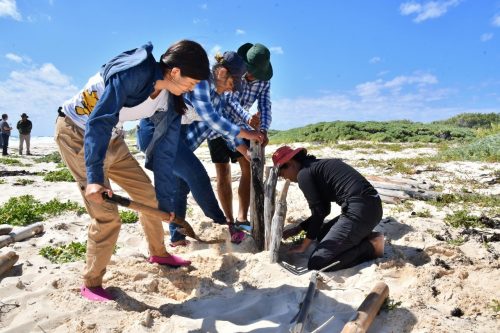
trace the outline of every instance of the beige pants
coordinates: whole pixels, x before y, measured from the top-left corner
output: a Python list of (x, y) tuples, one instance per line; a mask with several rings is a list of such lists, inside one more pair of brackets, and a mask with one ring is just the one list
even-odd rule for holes
[(26, 144), (26, 153), (29, 154), (30, 154), (30, 134), (20, 134), (19, 137), (19, 154), (22, 154), (23, 148), (23, 143), (25, 140)]
[[(92, 219), (88, 229), (88, 233), (86, 265), (84, 270), (83, 277), (85, 286), (90, 287), (101, 286), (103, 277), (117, 241), (121, 223), (117, 207), (109, 203), (98, 204), (88, 201), (84, 195), (87, 182), (83, 148), (83, 141), (84, 131), (75, 125), (69, 117), (58, 117), (56, 124), (55, 137), (62, 158), (76, 180), (85, 203), (86, 208)], [(109, 180), (111, 179), (126, 191), (133, 200), (154, 207), (158, 206), (154, 189), (149, 178), (131, 154), (123, 139), (117, 138), (110, 141), (104, 163), (105, 182), (104, 186), (110, 188)], [(161, 220), (140, 213), (139, 218), (144, 230), (149, 247), (149, 254), (155, 256), (167, 256), (164, 240), (164, 232)]]

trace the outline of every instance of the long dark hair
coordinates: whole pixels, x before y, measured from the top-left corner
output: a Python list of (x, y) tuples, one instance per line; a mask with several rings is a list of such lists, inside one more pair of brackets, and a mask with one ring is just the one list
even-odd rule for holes
[[(191, 78), (197, 80), (208, 80), (210, 73), (210, 69), (208, 57), (202, 46), (196, 42), (188, 40), (182, 40), (172, 44), (161, 57), (160, 65), (163, 75), (167, 74), (172, 68), (177, 67), (180, 69), (182, 76)], [(180, 114), (185, 114), (186, 107), (182, 95), (179, 96), (172, 96), (175, 104), (175, 111)]]

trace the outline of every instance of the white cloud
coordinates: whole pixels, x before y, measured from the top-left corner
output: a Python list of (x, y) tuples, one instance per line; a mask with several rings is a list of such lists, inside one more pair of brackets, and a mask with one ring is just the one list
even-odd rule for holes
[(17, 63), (21, 63), (23, 60), (23, 58), (22, 57), (12, 53), (8, 53), (4, 56), (8, 59)]
[(205, 4), (200, 5), (200, 8), (203, 10), (207, 10), (208, 8), (208, 4), (205, 3)]
[(23, 18), (22, 17), (17, 8), (15, 0), (0, 0), (0, 17), (4, 16), (13, 18), (15, 20), (19, 21)]
[(500, 14), (497, 14), (497, 16), (496, 14), (492, 20), (492, 25), (496, 27), (500, 27)]
[(406, 16), (416, 14), (416, 16), (413, 20), (414, 22), (419, 23), (429, 19), (437, 18), (442, 16), (446, 14), (449, 8), (454, 7), (459, 5), (462, 0), (448, 0), (446, 1), (429, 1), (423, 4), (415, 2), (405, 2), (400, 5), (400, 14)]
[(369, 61), (369, 63), (374, 64), (379, 63), (381, 60), (381, 58), (377, 56), (376, 57), (372, 57)]
[(242, 35), (246, 34), (246, 31), (245, 31), (241, 29), (236, 29), (236, 35)]
[(484, 42), (488, 41), (492, 39), (494, 35), (493, 33), (485, 33), (481, 35), (480, 38), (481, 41)]
[(459, 93), (451, 89), (436, 88), (438, 78), (431, 74), (418, 72), (408, 76), (403, 75), (394, 77), (388, 80), (379, 79), (359, 84), (350, 91), (345, 93), (335, 93), (329, 92), (319, 97), (307, 97), (289, 98), (273, 100), (273, 121), (272, 128), (283, 129), (302, 126), (323, 121), (348, 120), (355, 120), (359, 121), (372, 120), (381, 121), (399, 119), (410, 119), (416, 121), (428, 121), (445, 118), (458, 113), (469, 111), (459, 106), (446, 108), (438, 105)]
[(25, 112), (29, 115), (34, 124), (34, 135), (41, 135), (48, 136), (53, 135), (54, 123), (58, 106), (63, 102), (77, 93), (78, 89), (72, 83), (70, 77), (62, 73), (50, 62), (39, 67), (34, 67), (27, 70), (22, 70), (12, 71), (7, 79), (0, 81), (0, 99), (2, 102), (0, 105), (0, 113), (5, 113), (9, 114), (12, 120), (17, 119), (18, 115)]
[(269, 48), (270, 52), (274, 53), (275, 54), (284, 54), (284, 52), (281, 46), (274, 46)]

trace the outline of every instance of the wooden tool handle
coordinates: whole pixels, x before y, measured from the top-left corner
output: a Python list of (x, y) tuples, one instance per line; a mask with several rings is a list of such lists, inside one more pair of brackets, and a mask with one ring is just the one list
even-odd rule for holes
[(163, 221), (169, 220), (170, 214), (161, 210), (133, 201), (128, 198), (115, 194), (110, 197), (105, 191), (102, 195), (104, 200), (125, 207), (129, 208), (135, 211), (159, 218)]
[(389, 288), (385, 283), (380, 281), (374, 287), (359, 307), (355, 318), (347, 323), (344, 327), (341, 333), (363, 333), (367, 331), (373, 321), (384, 301), (388, 297), (389, 293)]

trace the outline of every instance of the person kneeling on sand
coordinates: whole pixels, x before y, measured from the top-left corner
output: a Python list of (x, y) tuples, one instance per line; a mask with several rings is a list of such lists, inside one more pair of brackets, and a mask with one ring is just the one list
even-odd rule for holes
[[(300, 224), (284, 231), (283, 239), (298, 235), (303, 229), (306, 233), (306, 237), (300, 245), (291, 249), (289, 253), (304, 253), (315, 239), (319, 242), (309, 258), (308, 269), (313, 270), (319, 270), (339, 260), (337, 265), (333, 266), (330, 270), (337, 270), (352, 267), (365, 261), (383, 256), (384, 248), (384, 235), (371, 231), (379, 222), (382, 216), (382, 209), (381, 200), (376, 190), (359, 172), (339, 159), (318, 159), (314, 156), (308, 155), (305, 148), (292, 149), (286, 145), (276, 150), (272, 157), (274, 165), (279, 168), (279, 176), (297, 183), (308, 202), (312, 215)], [(336, 202), (342, 209), (342, 213), (330, 221), (324, 222), (325, 217), (331, 212), (331, 202)]]
[[(172, 45), (157, 62), (152, 54), (153, 46), (149, 43), (139, 48), (122, 53), (103, 66), (100, 72), (93, 76), (82, 90), (73, 98), (64, 103), (60, 109), (56, 125), (55, 139), (62, 157), (78, 184), (88, 212), (92, 219), (88, 232), (86, 263), (83, 276), (84, 284), (81, 289), (81, 295), (89, 300), (98, 301), (112, 300), (112, 296), (102, 288), (103, 277), (116, 244), (121, 224), (117, 206), (103, 201), (103, 192), (112, 197), (110, 180), (114, 181), (135, 200), (150, 206), (157, 207), (167, 212), (173, 212), (173, 192), (166, 191), (155, 199), (155, 190), (149, 178), (129, 151), (120, 129), (120, 124), (125, 121), (148, 117), (157, 111), (157, 104), (163, 105), (169, 100), (169, 107), (163, 110), (171, 119), (168, 132), (159, 139), (166, 154), (157, 157), (156, 162), (163, 166), (162, 180), (173, 185), (174, 177), (172, 170), (180, 134), (180, 120), (185, 106), (182, 94), (192, 90), (197, 83), (208, 78), (210, 73), (208, 57), (202, 46), (193, 41), (183, 40)], [(149, 262), (177, 267), (188, 266), (191, 262), (168, 253), (165, 247), (162, 221), (158, 218), (141, 214), (139, 218), (144, 230), (149, 247)]]

